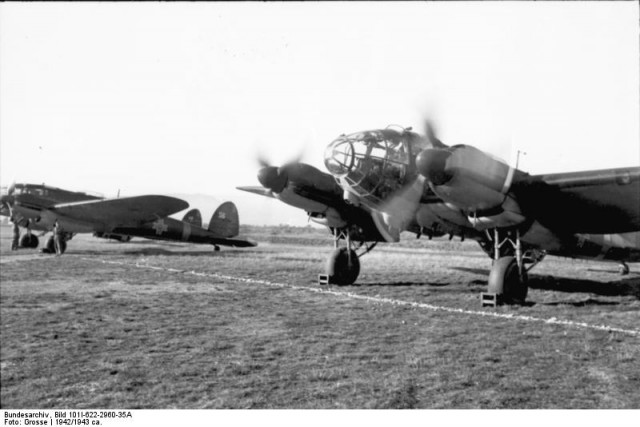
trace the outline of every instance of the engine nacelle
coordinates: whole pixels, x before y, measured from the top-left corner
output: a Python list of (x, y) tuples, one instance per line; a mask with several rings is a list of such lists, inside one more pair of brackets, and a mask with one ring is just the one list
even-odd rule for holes
[(497, 208), (503, 203), (511, 185), (515, 169), (503, 162), (473, 147), (464, 145), (458, 145), (446, 149), (434, 148), (425, 149), (416, 157), (416, 166), (419, 173), (426, 177), (431, 188), (438, 197), (447, 202), (454, 204), (466, 212), (478, 212), (489, 211)]

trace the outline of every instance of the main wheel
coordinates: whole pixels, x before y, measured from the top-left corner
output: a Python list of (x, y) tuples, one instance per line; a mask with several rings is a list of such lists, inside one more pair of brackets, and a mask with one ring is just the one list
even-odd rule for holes
[(505, 303), (512, 304), (524, 303), (528, 290), (527, 281), (528, 279), (525, 271), (521, 278), (515, 258), (507, 256), (499, 259), (493, 265), (489, 275), (488, 292), (497, 294)]
[(329, 277), (329, 283), (333, 283), (341, 286), (354, 284), (359, 274), (360, 266), (359, 259), (355, 251), (344, 248), (338, 248), (333, 252), (328, 260), (326, 271), (326, 273)]
[(27, 248), (37, 248), (39, 243), (39, 241), (38, 237), (32, 234), (24, 234), (20, 239), (19, 243), (20, 247)]
[(54, 240), (53, 236), (52, 236), (48, 238), (44, 248), (43, 248), (42, 252), (45, 253), (55, 254), (55, 247)]
[[(47, 241), (45, 248), (44, 247), (43, 252), (47, 253), (56, 254), (55, 243), (54, 238), (52, 235)], [(66, 251), (67, 245), (66, 240), (62, 239), (61, 238), (60, 245), (61, 252), (62, 254)]]

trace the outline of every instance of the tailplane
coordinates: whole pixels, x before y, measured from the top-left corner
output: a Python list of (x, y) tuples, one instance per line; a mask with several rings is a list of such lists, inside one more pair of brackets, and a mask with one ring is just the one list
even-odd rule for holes
[(239, 218), (237, 209), (234, 203), (230, 202), (225, 202), (218, 207), (211, 218), (209, 223), (208, 230), (221, 236), (227, 238), (236, 237), (239, 233)]
[(202, 227), (202, 217), (200, 211), (197, 209), (193, 209), (189, 211), (188, 211), (183, 218), (182, 221), (198, 227)]

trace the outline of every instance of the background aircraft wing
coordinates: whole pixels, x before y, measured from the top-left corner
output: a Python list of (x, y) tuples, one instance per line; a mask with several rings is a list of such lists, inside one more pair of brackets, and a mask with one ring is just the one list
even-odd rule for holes
[(551, 229), (566, 232), (604, 234), (637, 231), (640, 227), (640, 167), (589, 171), (528, 176), (514, 183), (512, 190), (524, 214), (529, 218), (534, 219)]
[(138, 224), (152, 221), (158, 218), (162, 218), (186, 209), (190, 206), (186, 201), (172, 197), (157, 195), (145, 195), (141, 196), (127, 197), (113, 199), (104, 199), (53, 205), (49, 210), (60, 216), (85, 222), (113, 225)]

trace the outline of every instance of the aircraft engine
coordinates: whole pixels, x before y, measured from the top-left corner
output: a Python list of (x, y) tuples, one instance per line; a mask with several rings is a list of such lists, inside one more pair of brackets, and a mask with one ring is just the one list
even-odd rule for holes
[(341, 193), (341, 190), (333, 178), (328, 176), (312, 166), (304, 163), (297, 162), (286, 164), (280, 167), (272, 166), (266, 166), (259, 170), (258, 175), (259, 182), (266, 188), (277, 194), (281, 193), (289, 184), (300, 188), (313, 188), (323, 192), (336, 192)]
[(504, 202), (512, 181), (515, 169), (503, 162), (473, 147), (465, 145), (457, 145), (446, 149), (438, 148), (428, 148), (420, 152), (416, 159), (416, 167), (419, 173), (428, 180), (429, 185), (436, 195), (447, 202), (452, 203), (467, 212), (477, 212), (488, 211), (499, 207)]

